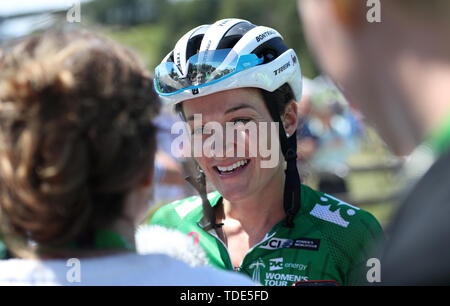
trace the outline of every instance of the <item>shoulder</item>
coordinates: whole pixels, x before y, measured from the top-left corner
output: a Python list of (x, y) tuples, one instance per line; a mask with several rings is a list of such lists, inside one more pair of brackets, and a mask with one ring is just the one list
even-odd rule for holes
[[(226, 273), (208, 266), (194, 267), (185, 262), (166, 254), (158, 254), (133, 254), (117, 257), (116, 273), (117, 277), (110, 281), (116, 284), (127, 285), (176, 286), (223, 285), (231, 286), (232, 285), (252, 285), (251, 280), (246, 277), (238, 275)], [(104, 283), (108, 284), (109, 280), (95, 281), (100, 284)]]
[(184, 234), (175, 229), (171, 229), (157, 225), (142, 225), (138, 227), (135, 235), (136, 245), (136, 249), (139, 254), (166, 254), (181, 261), (188, 263), (191, 266), (205, 266), (209, 264), (204, 250), (198, 246), (194, 244), (194, 241)]
[[(81, 259), (78, 264), (79, 270), (75, 266), (71, 268), (67, 266), (65, 260), (47, 260), (43, 262), (22, 259), (0, 260), (0, 285), (90, 285), (148, 285), (155, 286), (192, 285), (224, 285), (231, 286), (236, 285), (247, 286), (254, 285), (251, 280), (244, 276), (220, 271), (210, 267), (193, 267), (181, 261), (164, 254), (148, 254), (144, 255), (132, 254), (119, 254), (107, 256)], [(67, 277), (70, 268), (73, 273), (74, 278), (71, 282)]]
[[(197, 221), (202, 215), (202, 199), (198, 196), (192, 196), (187, 198), (175, 201), (171, 203), (165, 205), (158, 209), (151, 219), (149, 224), (156, 225), (161, 225), (167, 227), (178, 227), (181, 223), (193, 221)], [(217, 202), (221, 195), (217, 192), (211, 192), (207, 196), (213, 206)]]
[[(118, 256), (112, 259), (116, 260), (115, 270), (109, 272), (105, 279), (113, 274), (117, 275), (111, 280), (95, 280), (95, 283), (102, 284), (139, 285), (164, 286), (216, 286), (220, 285), (229, 286), (236, 285), (247, 286), (254, 285), (248, 277), (219, 270), (209, 266), (193, 267), (185, 262), (166, 254), (158, 254), (133, 254)], [(113, 266), (104, 264), (102, 266)]]
[(196, 267), (191, 269), (193, 270), (187, 276), (188, 278), (184, 285), (194, 286), (198, 285), (215, 286), (260, 286), (260, 285), (251, 280), (248, 276), (237, 272), (225, 270), (221, 270), (211, 267)]
[(384, 233), (382, 227), (374, 216), (369, 212), (340, 200), (328, 194), (314, 190), (307, 186), (302, 185), (302, 205), (305, 205), (302, 209), (302, 215), (317, 227), (325, 237), (334, 245), (350, 252), (356, 252), (356, 249), (368, 252), (369, 247), (384, 240)]
[(320, 233), (320, 245), (328, 250), (335, 264), (343, 274), (345, 284), (359, 284), (364, 283), (364, 276), (363, 269), (366, 265), (367, 259), (378, 256), (378, 248), (385, 238), (383, 230), (376, 218), (370, 213), (360, 208), (342, 201), (328, 194), (314, 190), (306, 186), (302, 186), (302, 205), (304, 205), (298, 218), (302, 218), (305, 223), (311, 224), (316, 231), (316, 233)]
[(345, 202), (328, 194), (314, 190), (308, 186), (302, 185), (302, 205), (306, 206), (302, 208), (303, 214), (309, 215), (311, 220), (318, 224), (325, 226), (329, 226), (332, 228), (341, 228), (347, 231), (364, 231), (373, 232), (374, 236), (378, 232), (382, 232), (382, 228), (376, 219), (371, 213), (351, 204)]

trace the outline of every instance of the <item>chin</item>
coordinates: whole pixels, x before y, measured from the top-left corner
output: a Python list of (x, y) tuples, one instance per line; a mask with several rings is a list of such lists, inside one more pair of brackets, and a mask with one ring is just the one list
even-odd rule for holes
[(238, 201), (248, 196), (249, 192), (249, 188), (246, 186), (241, 186), (222, 186), (218, 188), (217, 187), (217, 191), (222, 195), (222, 197), (230, 201)]

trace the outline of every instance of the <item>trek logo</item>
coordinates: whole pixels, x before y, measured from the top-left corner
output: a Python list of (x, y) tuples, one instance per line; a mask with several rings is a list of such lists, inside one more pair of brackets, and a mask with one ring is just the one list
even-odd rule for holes
[(257, 36), (256, 37), (256, 41), (259, 42), (262, 40), (266, 39), (269, 36), (276, 34), (276, 32), (272, 30), (264, 32), (263, 33)]
[(269, 269), (270, 271), (274, 271), (283, 269), (283, 258), (277, 258), (273, 259), (270, 259), (269, 262)]
[(288, 62), (279, 68), (275, 70), (274, 69), (274, 74), (277, 75), (279, 74), (291, 66), (291, 62), (290, 61)]
[(272, 250), (285, 248), (300, 249), (318, 251), (320, 246), (320, 239), (307, 238), (289, 239), (273, 238), (262, 244), (259, 248), (267, 249)]

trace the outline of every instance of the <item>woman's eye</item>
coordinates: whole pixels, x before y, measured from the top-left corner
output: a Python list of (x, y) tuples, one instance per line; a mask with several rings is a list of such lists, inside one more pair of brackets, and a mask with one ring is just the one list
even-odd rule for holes
[(237, 124), (245, 124), (249, 122), (251, 120), (248, 118), (238, 118), (234, 120), (233, 119), (233, 123), (236, 125)]

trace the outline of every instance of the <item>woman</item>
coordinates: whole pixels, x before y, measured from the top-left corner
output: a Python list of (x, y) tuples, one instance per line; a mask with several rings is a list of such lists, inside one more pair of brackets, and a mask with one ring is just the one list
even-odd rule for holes
[[(301, 184), (296, 165), (296, 146), (297, 108), (295, 102), (300, 100), (302, 83), (299, 62), (294, 51), (285, 46), (279, 33), (273, 29), (254, 25), (242, 19), (223, 19), (211, 25), (199, 26), (183, 36), (155, 71), (155, 88), (166, 103), (176, 106), (195, 137), (200, 137), (212, 146), (205, 146), (204, 154), (195, 154), (200, 171), (191, 179), (201, 196), (174, 202), (161, 208), (152, 219), (150, 223), (178, 229), (190, 236), (205, 249), (212, 265), (224, 269), (241, 271), (264, 285), (279, 286), (307, 284), (356, 284), (365, 279), (366, 271), (359, 270), (365, 266), (371, 246), (383, 235), (381, 227), (371, 214)], [(271, 121), (279, 123), (278, 139), (261, 127), (257, 133), (266, 137), (266, 143), (272, 143), (272, 159), (283, 155), (274, 166), (268, 167), (266, 154), (251, 155), (250, 149), (256, 140), (241, 124), (264, 127)], [(212, 132), (206, 126), (212, 122), (224, 126), (239, 125), (238, 136), (219, 145), (206, 137)], [(206, 195), (205, 178), (218, 190)], [(245, 145), (245, 155), (221, 154), (230, 151), (236, 152)], [(194, 121), (201, 116), (201, 126)]]
[(252, 284), (248, 280), (206, 268), (195, 269), (181, 262), (164, 255), (139, 255), (135, 253), (135, 228), (146, 216), (152, 180), (156, 140), (156, 129), (151, 121), (159, 111), (158, 99), (154, 92), (151, 79), (139, 61), (131, 52), (108, 40), (86, 32), (54, 32), (28, 38), (5, 50), (0, 59), (0, 217), (1, 237), (13, 259), (0, 261), (0, 284), (47, 284), (116, 285), (151, 285)]

